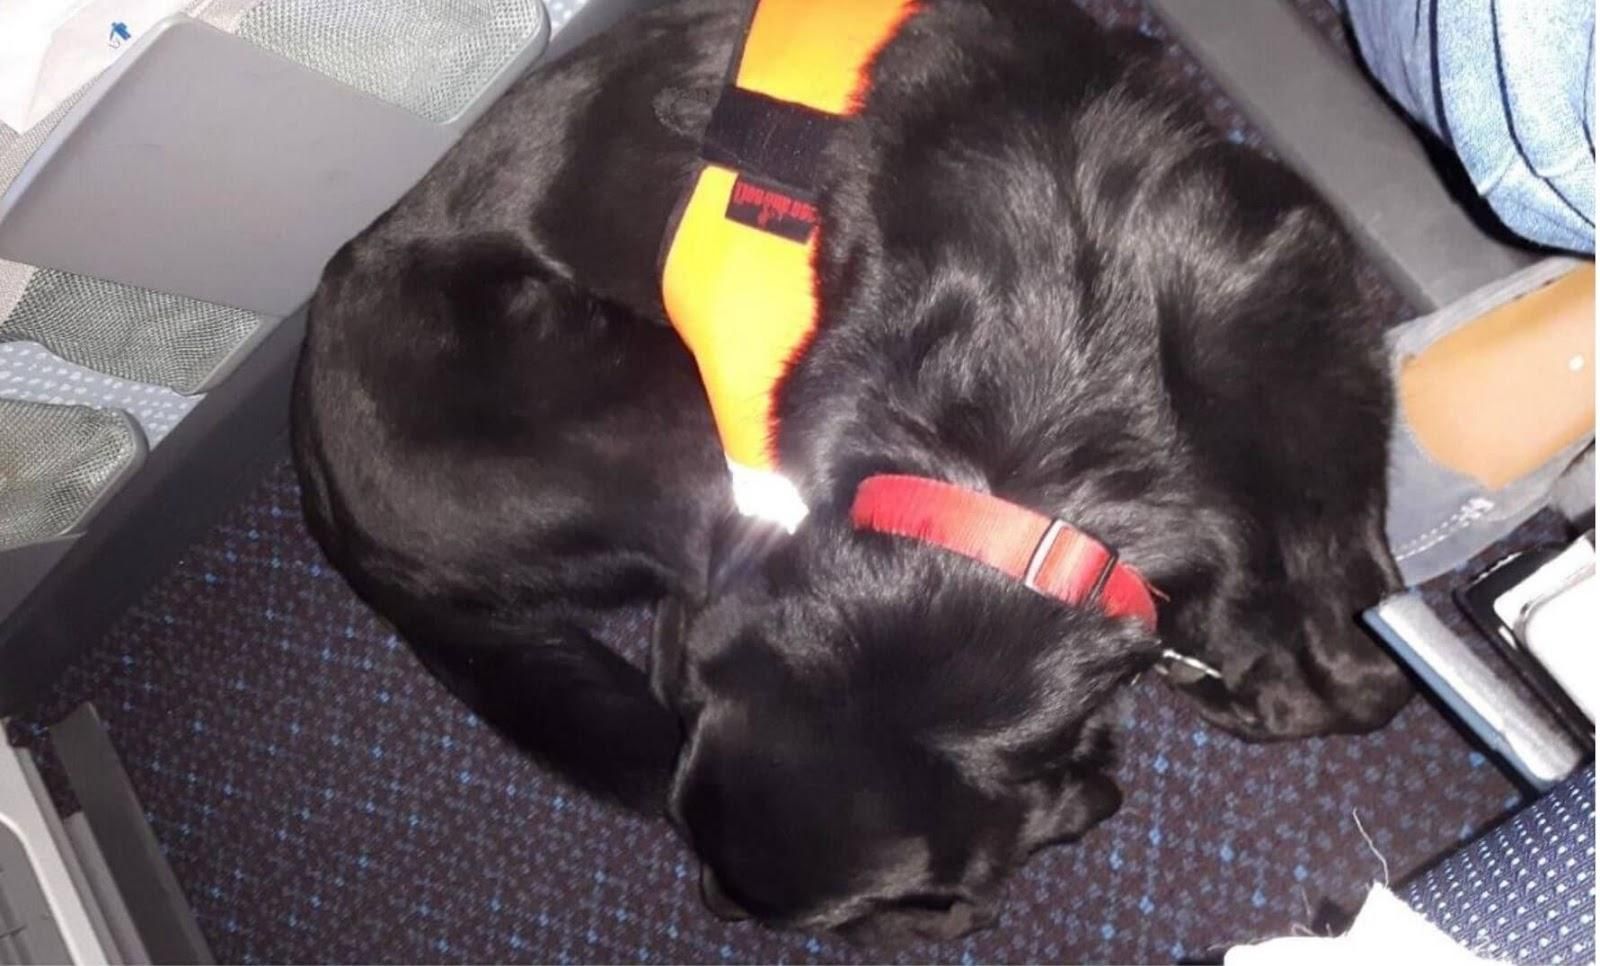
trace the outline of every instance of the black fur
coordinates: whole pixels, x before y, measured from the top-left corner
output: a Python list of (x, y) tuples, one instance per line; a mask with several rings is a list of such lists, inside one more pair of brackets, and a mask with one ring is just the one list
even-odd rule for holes
[[(814, 511), (791, 539), (738, 520), (693, 362), (663, 318), (655, 273), (658, 250), (747, 10), (738, 0), (684, 0), (636, 18), (518, 84), (405, 199), (332, 259), (315, 299), (295, 396), (295, 445), (312, 530), (357, 591), (397, 626), (428, 667), (493, 725), (582, 787), (644, 811), (668, 809), (705, 862), (707, 902), (774, 923), (882, 938), (954, 935), (989, 922), (1003, 876), (1036, 847), (1077, 836), (1117, 809), (1104, 711), (1115, 691), (1170, 646), (1215, 664), (1226, 681), (1189, 687), (1209, 721), (1257, 740), (1374, 728), (1409, 696), (1406, 679), (1357, 629), (1352, 616), (1397, 583), (1383, 539), (1385, 449), (1392, 401), (1373, 310), (1360, 294), (1353, 248), (1329, 212), (1288, 169), (1219, 138), (1137, 35), (1103, 33), (1061, 0), (928, 0), (876, 60), (866, 109), (831, 143), (822, 166), (821, 327), (780, 388), (779, 452)], [(846, 512), (862, 478), (888, 470), (950, 480), (1059, 516), (1105, 539), (1164, 591), (1159, 641), (1134, 624), (1044, 599), (974, 562), (915, 542), (852, 530)], [(604, 612), (643, 600), (662, 607), (650, 676), (614, 655), (592, 632)]]

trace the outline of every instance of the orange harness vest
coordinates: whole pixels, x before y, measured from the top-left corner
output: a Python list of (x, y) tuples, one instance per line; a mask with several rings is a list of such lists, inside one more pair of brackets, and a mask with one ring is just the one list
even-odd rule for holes
[[(736, 484), (775, 484), (773, 390), (817, 323), (813, 260), (817, 243), (816, 162), (840, 118), (857, 111), (868, 63), (912, 11), (912, 0), (758, 0), (733, 72), (714, 110), (703, 145), (703, 162), (666, 247), (662, 273), (662, 296), (670, 320), (695, 357)], [(803, 504), (784, 513), (798, 523)]]

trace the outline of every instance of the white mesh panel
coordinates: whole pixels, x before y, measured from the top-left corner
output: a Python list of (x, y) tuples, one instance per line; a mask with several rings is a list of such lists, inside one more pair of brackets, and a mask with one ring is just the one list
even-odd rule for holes
[(124, 414), (80, 406), (59, 406), (0, 399), (0, 549), (61, 535), (78, 522), (110, 484), (119, 479), (141, 452), (136, 427)]
[(53, 110), (26, 131), (20, 133), (6, 125), (0, 123), (0, 193), (4, 192), (32, 155), (45, 141), (49, 135), (83, 95), (89, 86), (86, 85), (69, 96)]
[(241, 18), (236, 34), (363, 91), (440, 123), (456, 116), (539, 29), (543, 13), (538, 0), (390, 0), (380, 3), (363, 0), (264, 0)]
[(181, 392), (194, 392), (239, 343), (268, 319), (254, 313), (48, 269), (36, 269), (8, 317), (0, 318), (0, 340), (26, 340), (40, 343), (62, 357), (89, 368), (126, 379), (166, 386)]

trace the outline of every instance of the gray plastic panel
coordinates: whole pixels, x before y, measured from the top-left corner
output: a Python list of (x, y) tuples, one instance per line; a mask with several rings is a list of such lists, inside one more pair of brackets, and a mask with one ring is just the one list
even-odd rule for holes
[(33, 157), (0, 201), (0, 257), (276, 316), (288, 315), (308, 296), (327, 258), (420, 177), (453, 139), (449, 129), (335, 82), (309, 69), (197, 21), (175, 16), (158, 25), (103, 75)]
[(1491, 240), (1449, 194), (1416, 136), (1373, 88), (1368, 80), (1284, 0), (1151, 0), (1174, 34), (1252, 119), (1284, 159), (1306, 176), (1335, 207), (1375, 260), (1420, 313), (1431, 312), (1534, 261), (1537, 255)]
[(144, 811), (93, 705), (84, 704), (50, 730), (52, 746), (64, 769), (145, 950), (154, 963), (210, 963), (214, 960), (177, 881), (144, 815)]
[(62, 818), (63, 829), (79, 861), (85, 884), (106, 925), (105, 941), (116, 949), (116, 960), (126, 964), (140, 964), (153, 962), (139, 935), (116, 882), (105, 862), (104, 856), (84, 813), (79, 811)]
[(416, 182), (476, 115), (543, 49), (549, 26), (488, 86), (478, 101), (451, 124), (435, 124), (224, 32), (181, 16), (159, 23), (101, 77), (23, 169), (0, 202), (0, 257), (279, 317), (290, 314), (310, 293), (328, 256)]
[(7, 888), (11, 898), (37, 910), (27, 899), (44, 896), (49, 921), (43, 923), (34, 915), (28, 921), (54, 931), (53, 938), (46, 930), (31, 935), (21, 952), (47, 954), (40, 962), (105, 963), (115, 962), (105, 941), (105, 923), (89, 897), (77, 858), (28, 751), (12, 748), (0, 738), (0, 826), (10, 830), (21, 843), (27, 863), (22, 866), (7, 864), (3, 874), (31, 877), (33, 887)]
[(0, 964), (60, 963), (70, 961), (63, 937), (51, 918), (48, 903), (20, 837), (4, 823), (0, 821)]
[(34, 543), (0, 552), (0, 614), (9, 613), (37, 586), (48, 571), (61, 561), (78, 537), (74, 534)]

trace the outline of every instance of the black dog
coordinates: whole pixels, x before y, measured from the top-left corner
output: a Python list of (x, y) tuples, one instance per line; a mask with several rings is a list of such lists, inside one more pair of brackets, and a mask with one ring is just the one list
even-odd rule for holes
[[(1405, 679), (1351, 619), (1397, 583), (1382, 535), (1391, 397), (1374, 313), (1356, 284), (1356, 253), (1330, 213), (1289, 169), (1217, 137), (1137, 35), (1106, 34), (1061, 0), (927, 0), (875, 60), (866, 108), (830, 143), (823, 162), (818, 334), (780, 386), (778, 452), (813, 510), (792, 539), (743, 525), (732, 509), (723, 460), (692, 359), (663, 318), (656, 257), (748, 11), (738, 0), (687, 0), (644, 14), (517, 85), (411, 193), (331, 260), (315, 299), (296, 391), (295, 442), (310, 524), (330, 558), (448, 686), (493, 725), (581, 786), (641, 810), (668, 808), (706, 864), (707, 901), (775, 924), (877, 935), (951, 936), (987, 922), (1001, 879), (1034, 848), (1075, 837), (1116, 810), (1103, 708), (1116, 689), (1172, 648), (1215, 666), (1223, 677), (1185, 684), (1208, 721), (1257, 740), (1373, 728), (1387, 721), (1410, 694)], [(853, 529), (848, 509), (863, 478), (885, 472), (921, 475), (998, 495), (1096, 533), (1163, 591), (1159, 639), (1135, 623), (1042, 597), (990, 568), (924, 543)], [(598, 615), (643, 600), (665, 606), (650, 678), (595, 639)]]

